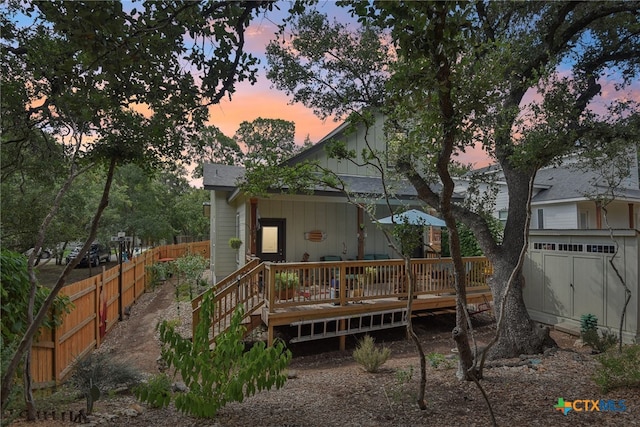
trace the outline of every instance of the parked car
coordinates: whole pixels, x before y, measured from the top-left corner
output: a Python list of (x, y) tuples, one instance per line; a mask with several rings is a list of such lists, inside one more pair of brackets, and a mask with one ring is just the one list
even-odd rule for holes
[[(111, 253), (109, 248), (99, 243), (93, 243), (91, 247), (87, 253), (83, 258), (77, 265), (79, 267), (98, 266), (102, 262), (109, 262), (111, 258)], [(71, 262), (71, 261), (77, 257), (80, 251), (81, 247), (79, 246), (72, 250), (70, 254), (66, 258), (67, 263)]]

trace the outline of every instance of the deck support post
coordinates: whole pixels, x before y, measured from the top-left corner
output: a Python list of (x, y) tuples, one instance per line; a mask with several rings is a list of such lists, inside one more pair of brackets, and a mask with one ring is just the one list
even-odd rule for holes
[(274, 338), (274, 327), (271, 323), (269, 326), (268, 324), (268, 343), (267, 343), (269, 347), (273, 346)]
[[(339, 350), (343, 352), (346, 348), (346, 336), (342, 334), (339, 338)], [(341, 330), (341, 331), (346, 329), (346, 320), (342, 318), (339, 322), (339, 330)]]

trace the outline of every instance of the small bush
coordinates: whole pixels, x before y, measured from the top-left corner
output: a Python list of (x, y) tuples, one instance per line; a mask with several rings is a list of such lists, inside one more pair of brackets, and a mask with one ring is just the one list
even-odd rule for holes
[(615, 347), (618, 342), (616, 335), (609, 329), (603, 330), (601, 334), (599, 333), (598, 329), (590, 329), (582, 333), (582, 339), (584, 343), (592, 348), (598, 352), (605, 352), (611, 348)]
[(618, 343), (618, 340), (614, 333), (609, 329), (603, 330), (601, 336), (598, 330), (598, 320), (596, 316), (592, 314), (586, 314), (581, 316), (581, 337), (583, 342), (598, 352), (604, 352), (613, 347)]
[(353, 353), (353, 358), (368, 372), (374, 373), (378, 371), (379, 367), (383, 365), (387, 361), (391, 354), (391, 350), (387, 348), (377, 349), (374, 343), (374, 339), (370, 335), (365, 335), (356, 348)]
[(414, 372), (413, 366), (410, 366), (408, 370), (406, 370), (400, 369), (396, 371), (396, 381), (399, 383), (407, 383), (412, 380), (413, 376), (413, 370)]
[(92, 354), (85, 359), (77, 362), (70, 382), (83, 394), (87, 401), (87, 413), (91, 413), (93, 407), (93, 403), (98, 400), (101, 394), (117, 387), (124, 386), (130, 387), (135, 385), (140, 381), (141, 377), (140, 373), (130, 365), (114, 361), (113, 359), (103, 354)]
[(624, 387), (629, 387), (640, 388), (640, 345), (636, 344), (623, 347), (621, 352), (611, 350), (601, 355), (597, 358), (601, 365), (597, 368), (594, 376), (594, 380), (604, 393), (614, 389)]
[(142, 383), (135, 387), (133, 391), (134, 394), (139, 400), (147, 402), (151, 406), (155, 408), (160, 408), (168, 406), (171, 400), (171, 381), (167, 374), (161, 373), (150, 378), (146, 383)]
[(454, 360), (450, 360), (446, 358), (442, 353), (433, 352), (426, 355), (425, 358), (428, 363), (431, 367), (436, 368), (442, 367), (446, 369), (450, 369), (455, 367), (456, 363)]

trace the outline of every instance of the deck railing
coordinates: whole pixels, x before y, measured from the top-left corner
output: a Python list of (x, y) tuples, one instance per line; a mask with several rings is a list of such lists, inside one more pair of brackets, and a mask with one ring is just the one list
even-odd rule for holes
[[(265, 271), (265, 298), (270, 311), (282, 308), (323, 303), (331, 303), (343, 305), (349, 302), (357, 302), (374, 299), (404, 297), (408, 295), (407, 282), (407, 274), (403, 260), (399, 259), (386, 260), (337, 261), (325, 262), (279, 263), (266, 264)], [(415, 278), (414, 295), (418, 295), (454, 293), (453, 265), (451, 258), (435, 258), (433, 259), (412, 259), (410, 265)], [(487, 286), (487, 278), (492, 272), (490, 262), (484, 257), (469, 257), (463, 259), (466, 273), (466, 285), (468, 290), (485, 290)]]
[(192, 332), (194, 337), (200, 318), (202, 298), (209, 292), (214, 292), (214, 305), (212, 323), (210, 334), (210, 342), (230, 325), (233, 313), (238, 306), (244, 306), (244, 318), (249, 317), (253, 311), (262, 305), (263, 301), (259, 296), (261, 281), (264, 274), (264, 265), (257, 259), (253, 259), (240, 269), (224, 279), (213, 288), (202, 293), (192, 300)]
[[(192, 301), (193, 317), (193, 333), (200, 320), (202, 299), (206, 292), (214, 292), (214, 309), (210, 334), (211, 342), (229, 326), (232, 315), (238, 305), (244, 306), (245, 318), (265, 304), (269, 313), (290, 309), (321, 304), (332, 304), (343, 307), (350, 302), (362, 302), (368, 300), (408, 297), (407, 276), (403, 259), (390, 260), (337, 261), (286, 263), (261, 263), (257, 260), (253, 260)], [(415, 296), (454, 294), (453, 266), (450, 258), (411, 260), (410, 266), (415, 278)], [(487, 289), (487, 277), (492, 273), (490, 263), (483, 257), (463, 258), (465, 264), (467, 291), (483, 291)]]

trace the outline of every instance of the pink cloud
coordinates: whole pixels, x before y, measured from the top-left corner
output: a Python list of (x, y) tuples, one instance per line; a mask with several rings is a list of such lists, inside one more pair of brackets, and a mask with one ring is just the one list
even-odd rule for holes
[(210, 116), (209, 123), (217, 127), (227, 136), (233, 136), (243, 121), (252, 121), (260, 117), (270, 119), (280, 119), (294, 122), (296, 126), (295, 142), (301, 145), (308, 134), (313, 143), (318, 141), (336, 127), (338, 124), (330, 120), (323, 121), (316, 117), (311, 110), (299, 104), (292, 105), (288, 104), (288, 98), (284, 93), (270, 88), (264, 80), (252, 86), (248, 83), (239, 84), (230, 102), (227, 97), (219, 103), (209, 108)]

